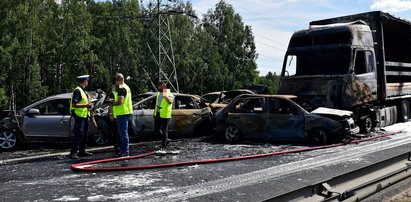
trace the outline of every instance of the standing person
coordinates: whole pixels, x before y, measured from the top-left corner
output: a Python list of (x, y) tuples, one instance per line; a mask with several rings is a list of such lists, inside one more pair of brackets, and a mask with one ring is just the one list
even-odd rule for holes
[(117, 132), (119, 137), (120, 143), (120, 152), (116, 155), (120, 157), (125, 157), (129, 156), (129, 145), (128, 124), (133, 110), (132, 105), (132, 97), (130, 88), (124, 83), (124, 76), (121, 74), (118, 74), (115, 76), (116, 90), (114, 93), (113, 91), (114, 97), (114, 103), (110, 106), (112, 106), (112, 114), (116, 121), (117, 125)]
[[(114, 144), (114, 149), (116, 153), (119, 153), (120, 151), (120, 139), (118, 135), (118, 131), (117, 124), (115, 118), (113, 114), (113, 106), (110, 105), (108, 109), (109, 110), (109, 114), (110, 120), (109, 126), (111, 129), (111, 135), (112, 139), (111, 139)], [(112, 92), (109, 96), (109, 100), (113, 102), (114, 103), (115, 98), (115, 94), (117, 94), (117, 90), (115, 78), (113, 79)]]
[(89, 99), (89, 94), (85, 90), (88, 84), (89, 75), (84, 75), (77, 77), (79, 84), (74, 90), (70, 104), (70, 111), (73, 117), (75, 122), (74, 127), (74, 137), (72, 147), (70, 153), (70, 157), (73, 159), (78, 159), (78, 156), (90, 156), (93, 154), (86, 151), (87, 138), (88, 134), (88, 118), (90, 115), (90, 110), (93, 106)]
[(155, 126), (155, 132), (161, 136), (162, 138), (162, 148), (165, 149), (170, 140), (168, 137), (168, 124), (171, 118), (172, 108), (173, 99), (174, 97), (173, 96), (167, 88), (166, 90), (166, 84), (162, 82), (160, 82), (157, 87), (158, 87), (158, 91), (156, 99), (156, 103), (154, 112)]

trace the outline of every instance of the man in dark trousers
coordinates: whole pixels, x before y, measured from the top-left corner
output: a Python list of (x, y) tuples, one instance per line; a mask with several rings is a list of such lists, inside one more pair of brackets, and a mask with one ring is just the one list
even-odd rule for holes
[(129, 156), (129, 142), (128, 127), (128, 123), (131, 118), (131, 115), (133, 111), (132, 104), (132, 96), (131, 91), (127, 84), (124, 83), (124, 76), (121, 74), (117, 74), (115, 77), (116, 87), (116, 91), (113, 91), (114, 97), (114, 103), (109, 107), (112, 107), (112, 115), (115, 119), (117, 124), (117, 129), (120, 142), (120, 152), (116, 155), (120, 157), (125, 157)]
[(158, 91), (156, 99), (156, 103), (154, 112), (155, 126), (155, 132), (161, 136), (162, 138), (162, 146), (161, 144), (162, 149), (165, 149), (170, 140), (168, 137), (168, 125), (171, 118), (172, 108), (173, 98), (174, 98), (169, 89), (166, 89), (166, 84), (162, 82), (160, 82), (157, 87), (158, 87)]
[(81, 156), (90, 156), (93, 154), (86, 151), (87, 138), (88, 134), (88, 119), (90, 115), (90, 109), (94, 105), (90, 102), (89, 95), (85, 90), (88, 84), (89, 75), (84, 75), (77, 77), (79, 84), (74, 90), (70, 104), (70, 111), (75, 122), (74, 127), (74, 137), (72, 147), (70, 153), (70, 157), (73, 159), (77, 159)]

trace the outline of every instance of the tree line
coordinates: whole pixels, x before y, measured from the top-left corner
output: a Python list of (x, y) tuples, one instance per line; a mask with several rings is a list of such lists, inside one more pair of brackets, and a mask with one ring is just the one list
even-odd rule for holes
[[(155, 80), (157, 68), (148, 49), (150, 22), (145, 20), (147, 16), (147, 9), (137, 0), (117, 0), (102, 2), (91, 0), (2, 0), (0, 4), (0, 84), (0, 109), (18, 109), (32, 102), (50, 95), (71, 92), (76, 84), (76, 76), (84, 74), (91, 74), (89, 89), (100, 88), (107, 92), (111, 91), (112, 80), (117, 71), (131, 78), (127, 82), (135, 94), (153, 90), (150, 80)], [(257, 57), (252, 28), (244, 23), (240, 15), (234, 11), (233, 7), (222, 0), (212, 9), (200, 19), (192, 18), (186, 15), (170, 15), (171, 38), (173, 39), (174, 55), (180, 88), (180, 92), (200, 95), (209, 92), (242, 88), (257, 82), (266, 84), (272, 87), (271, 92), (275, 93), (278, 77), (270, 72), (267, 76), (259, 77), (256, 62)], [(178, 1), (173, 9), (194, 15), (197, 15), (189, 2)]]

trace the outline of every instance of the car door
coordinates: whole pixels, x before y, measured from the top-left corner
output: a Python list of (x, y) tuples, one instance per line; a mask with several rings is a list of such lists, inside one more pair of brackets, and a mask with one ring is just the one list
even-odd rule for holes
[(194, 128), (199, 121), (201, 121), (203, 112), (199, 107), (197, 101), (191, 96), (180, 95), (176, 95), (174, 99), (173, 105), (172, 116), (170, 131), (174, 131), (180, 134), (185, 134), (194, 132)]
[(70, 135), (70, 120), (71, 116), (69, 110), (70, 99), (53, 99), (36, 105), (32, 108), (40, 110), (40, 115), (30, 116), (25, 115), (23, 118), (23, 124), (22, 128), (23, 132), (28, 139), (35, 138), (47, 137), (64, 138), (68, 138)]
[(154, 120), (155, 100), (156, 96), (152, 96), (148, 98), (147, 98), (136, 104), (133, 111), (132, 120), (133, 128), (136, 133), (153, 133), (154, 131)]
[(280, 140), (295, 141), (304, 140), (304, 131), (305, 125), (303, 112), (296, 105), (296, 104), (289, 100), (284, 98), (274, 98), (270, 97), (268, 100), (268, 112), (266, 122), (267, 133), (267, 137), (274, 140)]
[(225, 121), (225, 125), (228, 126), (233, 125), (237, 127), (243, 135), (244, 138), (264, 138), (265, 128), (265, 124), (266, 124), (265, 120), (266, 114), (264, 111), (264, 97), (246, 97), (238, 99), (232, 106), (231, 104)]

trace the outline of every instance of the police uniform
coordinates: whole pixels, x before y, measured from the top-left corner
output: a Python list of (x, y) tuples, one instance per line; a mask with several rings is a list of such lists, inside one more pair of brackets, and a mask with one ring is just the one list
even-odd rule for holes
[[(73, 107), (73, 104), (89, 104), (90, 102), (89, 95), (84, 88), (79, 85), (74, 89), (72, 97), (70, 103), (70, 112), (75, 122), (73, 131), (74, 133), (74, 137), (70, 154), (71, 158), (78, 159), (78, 155), (84, 156), (88, 156), (93, 155), (86, 151), (87, 140), (88, 132), (88, 118), (90, 115), (90, 109), (87, 107)], [(81, 82), (89, 79), (89, 75), (84, 75), (77, 77), (78, 81)]]

